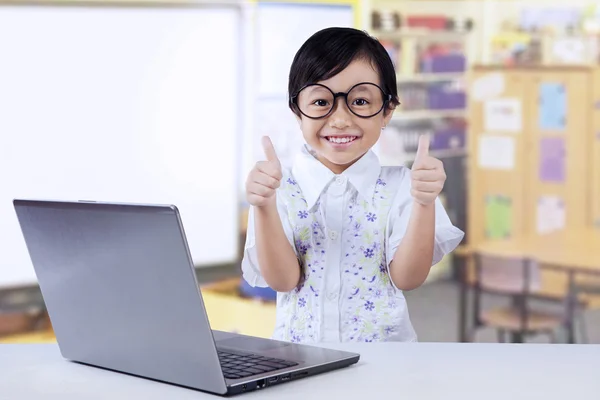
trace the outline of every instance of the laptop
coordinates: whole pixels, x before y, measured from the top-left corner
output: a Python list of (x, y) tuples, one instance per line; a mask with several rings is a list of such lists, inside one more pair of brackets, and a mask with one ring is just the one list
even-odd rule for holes
[(57, 201), (16, 199), (13, 203), (22, 232), (54, 330), (61, 355), (70, 361), (225, 396), (247, 392), (288, 382), (352, 365), (359, 361), (359, 354), (214, 330), (210, 326), (178, 209), (172, 205), (123, 204), (86, 201)]

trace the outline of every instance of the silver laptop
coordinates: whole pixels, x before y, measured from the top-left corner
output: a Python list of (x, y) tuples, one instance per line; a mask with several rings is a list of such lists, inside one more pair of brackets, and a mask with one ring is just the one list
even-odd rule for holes
[(14, 206), (50, 317), (62, 356), (71, 361), (221, 395), (238, 394), (349, 366), (359, 361), (359, 354), (211, 330), (179, 213), (175, 206), (81, 202), (47, 201), (16, 199)]

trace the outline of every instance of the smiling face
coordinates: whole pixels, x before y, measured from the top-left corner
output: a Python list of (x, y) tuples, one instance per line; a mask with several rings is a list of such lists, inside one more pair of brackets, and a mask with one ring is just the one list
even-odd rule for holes
[[(299, 115), (298, 120), (305, 140), (311, 149), (315, 151), (318, 159), (326, 166), (335, 173), (341, 173), (366, 153), (378, 141), (383, 127), (387, 125), (392, 115), (392, 110), (388, 108), (369, 118), (361, 118), (349, 110), (348, 105), (359, 115), (371, 115), (381, 109), (382, 103), (380, 90), (372, 85), (355, 86), (360, 83), (370, 83), (381, 87), (380, 75), (369, 61), (358, 59), (352, 62), (343, 70), (335, 76), (317, 83), (330, 89), (332, 93), (347, 92), (354, 87), (348, 98), (347, 105), (344, 97), (340, 96), (335, 99), (333, 109), (326, 117), (319, 119), (311, 119), (304, 115)], [(314, 86), (303, 92), (298, 100), (301, 109), (308, 110), (307, 114), (312, 116), (320, 110), (324, 115), (331, 106), (331, 93), (324, 87)]]

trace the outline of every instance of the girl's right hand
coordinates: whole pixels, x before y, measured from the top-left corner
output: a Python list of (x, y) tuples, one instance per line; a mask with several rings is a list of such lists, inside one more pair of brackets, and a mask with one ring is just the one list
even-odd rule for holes
[(256, 207), (276, 206), (276, 190), (280, 185), (282, 174), (281, 164), (278, 158), (272, 143), (268, 136), (262, 137), (262, 143), (266, 158), (266, 161), (258, 161), (249, 174), (246, 183), (246, 194), (248, 203)]

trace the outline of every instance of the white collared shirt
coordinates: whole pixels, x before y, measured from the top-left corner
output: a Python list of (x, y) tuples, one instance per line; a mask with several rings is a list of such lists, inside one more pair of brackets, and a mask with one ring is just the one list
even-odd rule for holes
[[(290, 169), (284, 169), (281, 186), (277, 191), (277, 205), (285, 233), (300, 262), (302, 278), (298, 286), (289, 293), (277, 293), (277, 319), (273, 339), (305, 343), (325, 341), (416, 341), (416, 334), (411, 324), (406, 302), (401, 290), (395, 287), (389, 274), (389, 266), (407, 228), (412, 206), (410, 170), (405, 167), (381, 167), (377, 157), (371, 150), (340, 175), (336, 175), (316, 159), (305, 145)], [(465, 233), (453, 226), (441, 202), (437, 198), (435, 216), (436, 220), (433, 264), (437, 263), (460, 243)], [(254, 227), (254, 212), (251, 207), (249, 214), (248, 229), (242, 268), (244, 278), (251, 286), (268, 287), (261, 274), (256, 255)]]

